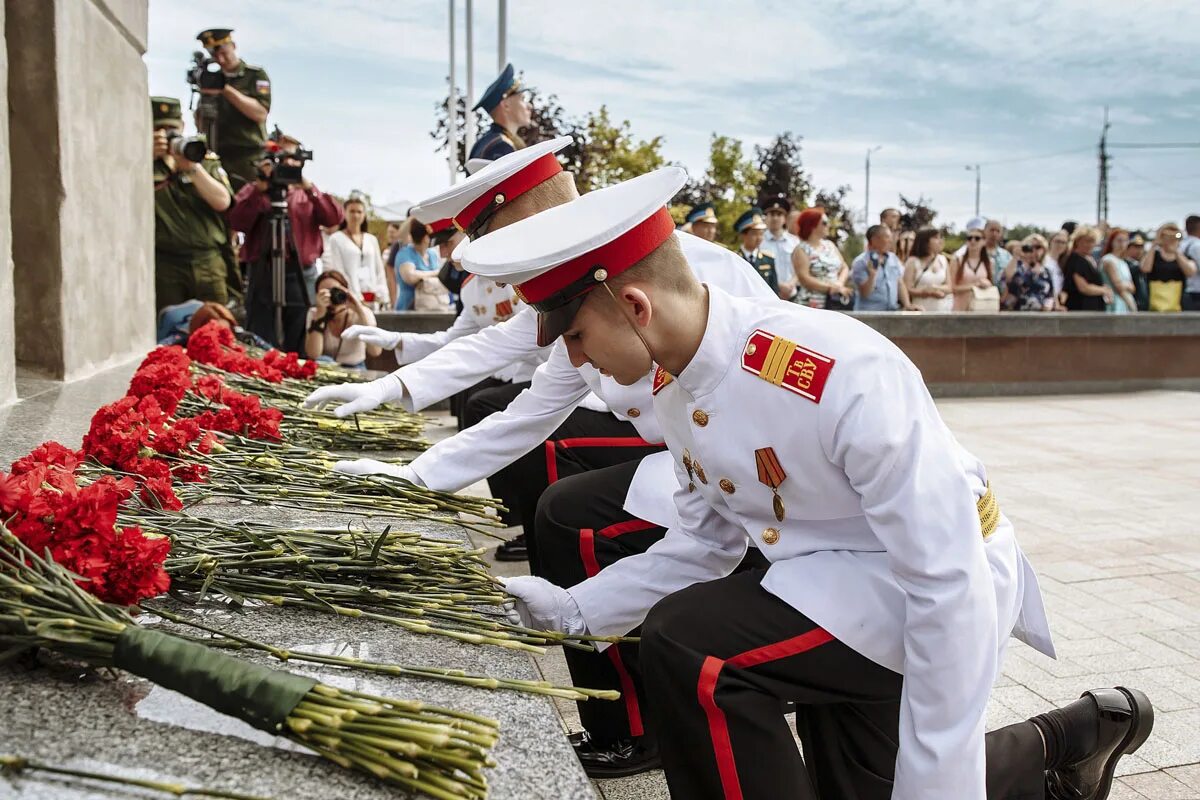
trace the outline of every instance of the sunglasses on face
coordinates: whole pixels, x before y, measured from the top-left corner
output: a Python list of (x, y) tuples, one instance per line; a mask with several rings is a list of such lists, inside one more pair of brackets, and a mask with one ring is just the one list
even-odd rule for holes
[(983, 241), (985, 237), (977, 235), (967, 236), (967, 241)]

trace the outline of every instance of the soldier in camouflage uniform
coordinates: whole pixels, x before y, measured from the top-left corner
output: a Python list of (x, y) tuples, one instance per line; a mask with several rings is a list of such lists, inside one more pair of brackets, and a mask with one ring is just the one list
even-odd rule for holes
[(230, 174), (234, 190), (255, 179), (257, 163), (261, 157), (267, 137), (266, 123), (271, 101), (271, 85), (264, 68), (247, 64), (239, 57), (236, 46), (231, 37), (232, 29), (217, 28), (203, 31), (196, 37), (224, 72), (225, 88), (200, 90), (202, 94), (217, 97), (216, 131), (208, 130), (197, 119), (197, 128), (209, 135), (215, 150)]
[(193, 299), (226, 303), (228, 299), (225, 261), (221, 251), (230, 244), (223, 214), (233, 204), (233, 193), (226, 173), (216, 155), (209, 152), (200, 163), (169, 153), (168, 134), (182, 132), (183, 124), (180, 100), (168, 97), (150, 97), (153, 126), (153, 171), (155, 211), (156, 308), (161, 308)]

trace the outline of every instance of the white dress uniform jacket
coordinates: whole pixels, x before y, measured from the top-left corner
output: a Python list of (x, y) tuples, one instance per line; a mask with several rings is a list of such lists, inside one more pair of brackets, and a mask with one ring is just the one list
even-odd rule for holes
[[(1052, 656), (1053, 648), (1034, 572), (1017, 544), (1012, 526), (1004, 516), (985, 542), (976, 502), (988, 491), (985, 467), (958, 444), (940, 417), (916, 367), (884, 337), (846, 315), (780, 303), (767, 305), (736, 298), (709, 284), (709, 322), (697, 354), (677, 378), (660, 382), (653, 404), (675, 463), (677, 523), (646, 553), (626, 558), (570, 590), (593, 635), (623, 634), (640, 624), (653, 604), (674, 590), (731, 574), (753, 538), (771, 563), (762, 586), (864, 656), (904, 675), (899, 748), (893, 796), (897, 800), (984, 799), (984, 712), (1010, 633)], [(755, 450), (771, 448), (785, 477), (778, 487), (784, 520), (777, 520), (773, 490), (761, 480)], [(778, 423), (781, 394), (793, 403), (790, 425)], [(754, 371), (752, 355), (763, 358), (775, 368)]]
[[(426, 334), (407, 332), (401, 334), (401, 346), (396, 349), (397, 362), (402, 365), (418, 362), (453, 341), (476, 333), (486, 328), (506, 321), (516, 314), (521, 304), (510, 285), (502, 286), (485, 277), (470, 275), (463, 282), (459, 293), (463, 304), (463, 310), (448, 329)], [(544, 348), (527, 348), (524, 356), (506, 364), (491, 375), (498, 380), (517, 382), (530, 380), (536, 368), (548, 358), (552, 348), (548, 346)]]
[[(545, 441), (591, 391), (619, 418), (633, 423), (640, 437), (655, 444), (664, 440), (651, 403), (652, 375), (631, 386), (622, 386), (588, 365), (575, 369), (563, 345), (558, 341), (546, 363), (536, 370), (530, 388), (520, 394), (504, 411), (494, 413), (480, 423), (436, 444), (409, 465), (422, 484), (432, 489), (455, 491), (484, 478)], [(778, 302), (753, 268), (728, 250), (687, 233), (676, 233), (685, 256), (700, 279), (725, 288), (733, 294), (749, 298), (760, 304)], [(638, 470), (629, 494), (644, 500), (636, 515), (665, 526), (675, 520), (671, 497), (675, 484), (670, 456), (666, 452), (643, 459), (653, 466)], [(504, 341), (488, 347), (499, 353), (516, 328), (527, 352), (536, 338), (536, 313), (527, 308), (508, 322), (482, 331), (475, 338), (492, 337)], [(408, 393), (420, 394), (430, 378), (424, 370), (415, 382), (405, 367), (398, 374)], [(438, 379), (479, 380), (460, 363), (456, 372), (440, 375)], [(421, 367), (468, 340), (459, 340), (422, 362)]]

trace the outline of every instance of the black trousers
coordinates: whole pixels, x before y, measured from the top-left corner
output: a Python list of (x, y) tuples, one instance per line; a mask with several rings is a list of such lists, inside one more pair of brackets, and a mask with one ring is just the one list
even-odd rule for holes
[[(521, 520), (526, 538), (531, 567), (536, 575), (537, 544), (534, 517), (539, 499), (548, 486), (565, 477), (627, 461), (638, 461), (644, 456), (662, 449), (663, 445), (649, 443), (640, 438), (634, 426), (608, 413), (576, 408), (542, 445), (521, 456), (488, 478), (490, 491)], [(468, 425), (476, 424), (482, 418), (507, 406), (512, 398), (505, 395), (505, 386), (476, 394), (467, 404), (466, 413)]]
[[(561, 479), (546, 491), (538, 504), (535, 525), (539, 557), (533, 573), (563, 587), (574, 586), (625, 557), (644, 552), (665, 535), (666, 529), (628, 514), (622, 507), (639, 462), (630, 461)], [(653, 700), (646, 693), (639, 662), (639, 649), (636, 643), (614, 645), (599, 653), (564, 648), (564, 653), (574, 685), (621, 691), (621, 701), (613, 702), (590, 700), (577, 703), (583, 728), (601, 742), (630, 737), (656, 738), (647, 709)], [(752, 548), (738, 570), (767, 564), (757, 549)]]
[[(449, 401), (451, 413), (457, 418), (460, 432), (471, 425), (477, 423), (490, 414), (503, 409), (522, 391), (530, 386), (530, 382), (511, 382), (489, 377), (451, 396)], [(483, 394), (469, 418), (466, 410), (469, 402), (478, 394)]]
[(276, 340), (275, 309), (272, 296), (272, 277), (269, 263), (261, 262), (251, 264), (246, 300), (246, 329), (256, 334), (282, 351), (303, 353), (307, 314), (311, 302), (302, 271), (292, 262), (288, 263), (285, 273), (285, 302), (282, 315), (283, 327), (283, 341)]
[[(873, 662), (841, 643), (794, 608), (760, 587), (765, 570), (760, 568), (684, 589), (658, 602), (642, 627), (641, 654), (648, 692), (656, 701), (650, 708), (660, 731), (659, 744), (671, 796), (679, 800), (794, 798), (804, 800), (890, 800), (897, 753), (902, 676)], [(994, 731), (985, 736), (988, 800), (1043, 800), (1045, 787), (1043, 742), (1034, 724), (1025, 722)], [(783, 716), (783, 703), (794, 701), (803, 759)]]

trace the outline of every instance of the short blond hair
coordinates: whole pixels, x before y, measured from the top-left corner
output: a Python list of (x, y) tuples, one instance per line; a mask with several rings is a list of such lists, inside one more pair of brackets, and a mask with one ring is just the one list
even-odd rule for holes
[(1068, 245), (1068, 251), (1074, 251), (1076, 245), (1079, 240), (1085, 238), (1091, 238), (1098, 243), (1102, 240), (1102, 236), (1097, 228), (1089, 225), (1079, 225), (1071, 234)]
[(632, 283), (645, 283), (671, 292), (687, 293), (699, 287), (699, 282), (684, 255), (677, 236), (672, 234), (652, 252), (635, 264), (609, 281), (608, 285), (615, 292)]
[(564, 171), (557, 174), (520, 195), (508, 203), (501, 206), (495, 213), (487, 227), (489, 233), (520, 221), (544, 210), (571, 202), (579, 197), (572, 174)]

